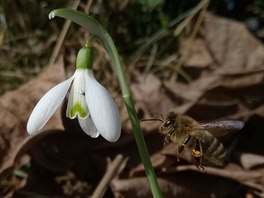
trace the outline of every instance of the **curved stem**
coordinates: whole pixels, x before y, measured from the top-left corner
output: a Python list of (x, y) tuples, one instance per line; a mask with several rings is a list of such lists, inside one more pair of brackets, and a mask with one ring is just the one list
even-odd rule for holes
[(53, 18), (57, 16), (68, 19), (82, 26), (85, 30), (93, 34), (98, 37), (103, 44), (107, 51), (109, 55), (113, 65), (118, 78), (124, 100), (129, 116), (131, 124), (133, 128), (135, 138), (140, 155), (142, 162), (143, 163), (148, 180), (153, 196), (158, 198), (163, 196), (159, 188), (156, 176), (150, 160), (149, 154), (147, 149), (141, 128), (139, 124), (139, 121), (132, 98), (130, 90), (125, 76), (123, 70), (116, 47), (110, 35), (100, 23), (90, 16), (78, 11), (73, 10), (65, 8), (62, 9), (58, 9), (54, 10), (50, 13), (49, 18)]

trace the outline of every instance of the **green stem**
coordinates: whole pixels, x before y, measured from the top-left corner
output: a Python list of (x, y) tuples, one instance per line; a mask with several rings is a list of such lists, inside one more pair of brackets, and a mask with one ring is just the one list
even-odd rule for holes
[(159, 198), (163, 196), (160, 190), (154, 170), (152, 166), (147, 148), (145, 142), (141, 128), (139, 124), (139, 121), (132, 98), (130, 90), (125, 76), (123, 70), (116, 47), (111, 37), (104, 27), (92, 17), (81, 12), (69, 9), (64, 8), (62, 9), (57, 9), (52, 11), (49, 16), (51, 19), (57, 16), (68, 19), (80, 25), (87, 31), (93, 34), (98, 37), (103, 44), (107, 51), (110, 57), (119, 81), (124, 100), (129, 116), (131, 124), (133, 128), (135, 138), (140, 155), (143, 164), (145, 169), (146, 175), (154, 198)]
[(129, 116), (134, 132), (134, 135), (137, 145), (141, 158), (142, 163), (143, 163), (148, 180), (152, 193), (153, 197), (157, 198), (161, 198), (162, 194), (158, 185), (156, 176), (151, 163), (149, 155), (141, 128), (139, 124), (139, 122), (135, 108), (132, 99), (131, 95), (126, 95), (128, 96), (123, 96)]

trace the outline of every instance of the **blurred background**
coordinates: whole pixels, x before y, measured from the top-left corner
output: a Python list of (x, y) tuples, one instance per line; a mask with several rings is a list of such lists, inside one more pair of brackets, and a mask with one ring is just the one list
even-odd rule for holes
[(64, 7), (72, 8), (92, 15), (108, 30), (116, 45), (130, 85), (137, 110), (140, 119), (157, 117), (161, 114), (165, 115), (172, 111), (188, 115), (199, 121), (236, 119), (245, 122), (245, 126), (241, 131), (227, 135), (223, 142), (231, 154), (229, 163), (225, 168), (207, 167), (205, 173), (198, 172), (193, 164), (188, 151), (184, 152), (179, 163), (176, 158), (177, 144), (163, 145), (164, 139), (157, 132), (160, 123), (145, 122), (141, 123), (150, 153), (152, 162), (165, 197), (264, 197), (264, 45), (264, 1), (260, 0), (249, 1), (227, 0), (202, 1), (192, 0), (121, 0), (105, 1), (101, 0), (75, 1), (57, 0), (35, 1), (31, 0), (17, 1), (9, 1), (1, 0), (0, 9), (0, 166), (0, 197), (90, 197), (93, 193), (102, 177), (109, 169), (117, 155), (121, 154), (122, 160), (102, 197), (152, 197), (138, 154), (129, 120), (122, 98), (118, 82), (112, 68), (107, 54), (100, 42), (95, 42), (94, 72), (97, 78), (112, 94), (119, 107), (122, 121), (122, 136), (116, 144), (107, 143), (103, 138), (93, 139), (83, 134), (76, 122), (68, 120), (65, 116), (65, 105), (54, 117), (42, 133), (35, 137), (28, 137), (25, 127), (27, 120), (35, 104), (48, 89), (72, 75), (74, 71), (77, 51), (85, 44), (89, 34), (76, 24), (70, 24), (69, 29), (65, 25), (65, 20), (60, 18), (49, 20), (48, 15), (51, 10)]

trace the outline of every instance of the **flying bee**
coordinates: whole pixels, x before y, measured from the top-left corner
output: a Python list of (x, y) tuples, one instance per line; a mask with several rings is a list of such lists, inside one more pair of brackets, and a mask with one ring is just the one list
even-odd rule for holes
[(204, 169), (202, 165), (202, 158), (209, 162), (217, 166), (225, 166), (228, 161), (228, 154), (222, 143), (216, 138), (216, 136), (220, 137), (229, 132), (237, 131), (243, 128), (244, 124), (242, 121), (233, 120), (229, 120), (215, 121), (207, 123), (200, 123), (190, 117), (185, 115), (175, 114), (174, 112), (170, 112), (165, 118), (159, 119), (145, 119), (142, 121), (153, 121), (157, 120), (162, 122), (159, 128), (159, 133), (165, 136), (164, 139), (165, 143), (173, 142), (178, 144), (177, 155), (179, 160), (179, 156), (185, 148), (190, 148), (194, 161), (194, 163), (199, 170)]

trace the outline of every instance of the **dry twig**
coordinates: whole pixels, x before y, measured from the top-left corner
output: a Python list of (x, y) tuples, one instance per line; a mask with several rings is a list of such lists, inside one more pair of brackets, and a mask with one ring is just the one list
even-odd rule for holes
[(103, 196), (107, 189), (111, 181), (116, 175), (119, 170), (120, 167), (122, 163), (124, 158), (123, 157), (120, 153), (119, 155), (117, 155), (110, 167), (108, 169), (95, 190), (91, 198), (99, 198), (103, 197)]

